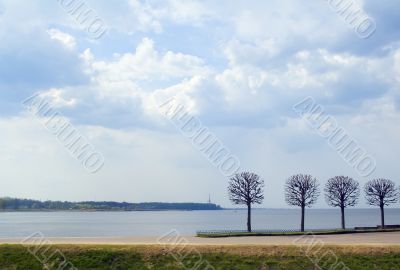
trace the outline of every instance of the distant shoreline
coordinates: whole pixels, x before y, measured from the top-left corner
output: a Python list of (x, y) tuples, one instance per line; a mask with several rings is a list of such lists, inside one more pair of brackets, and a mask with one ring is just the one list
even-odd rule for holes
[(82, 201), (78, 202), (60, 201), (42, 201), (36, 200), (4, 197), (0, 199), (0, 212), (18, 212), (22, 211), (37, 212), (41, 211), (43, 212), (66, 211), (86, 211), (90, 212), (105, 211), (182, 211), (205, 210), (222, 210), (221, 206), (211, 203), (201, 203), (187, 202), (183, 203), (149, 202), (134, 203), (126, 202), (104, 201)]
[(124, 210), (116, 210), (106, 209), (102, 210), (94, 209), (81, 209), (61, 210), (53, 209), (55, 210), (49, 209), (50, 210), (45, 209), (31, 210), (27, 209), (15, 210), (0, 210), (0, 213), (7, 213), (28, 212), (166, 212), (177, 211), (181, 212), (202, 211), (214, 211), (227, 210), (229, 209), (225, 209), (221, 208), (222, 209), (216, 209), (212, 210), (208, 209), (193, 209), (195, 210), (187, 209), (146, 209)]

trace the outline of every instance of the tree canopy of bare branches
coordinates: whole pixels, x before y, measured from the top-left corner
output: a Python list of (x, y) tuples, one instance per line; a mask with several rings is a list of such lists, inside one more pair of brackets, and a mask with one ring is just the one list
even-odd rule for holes
[(341, 207), (341, 217), (342, 229), (345, 229), (345, 222), (344, 209), (350, 206), (354, 206), (357, 204), (360, 193), (359, 183), (353, 179), (349, 177), (345, 176), (336, 176), (329, 179), (325, 186), (325, 198), (328, 205), (335, 207)]
[(286, 182), (285, 189), (285, 196), (286, 202), (290, 205), (296, 206), (300, 206), (302, 211), (301, 220), (301, 231), (304, 231), (304, 221), (305, 207), (310, 207), (317, 201), (319, 194), (319, 185), (316, 179), (310, 175), (302, 174), (292, 175)]
[(365, 188), (364, 186), (365, 197), (369, 205), (379, 206), (381, 211), (381, 225), (383, 229), (385, 225), (384, 211), (384, 207), (397, 202), (398, 200), (399, 194), (394, 182), (388, 179), (375, 179), (366, 183)]
[(285, 197), (286, 201), (289, 205), (298, 206), (302, 206), (309, 207), (316, 202), (320, 193), (319, 190), (319, 185), (316, 179), (309, 175), (302, 174), (298, 174), (290, 177), (287, 181), (285, 187), (285, 192), (286, 190)]
[(248, 172), (240, 172), (242, 173), (235, 174), (230, 180), (228, 189), (229, 193), (229, 197), (231, 201), (235, 204), (243, 204), (247, 205), (248, 210), (247, 227), (248, 231), (251, 232), (251, 204), (261, 204), (264, 198), (263, 190), (264, 186), (264, 180), (260, 178), (257, 174)]

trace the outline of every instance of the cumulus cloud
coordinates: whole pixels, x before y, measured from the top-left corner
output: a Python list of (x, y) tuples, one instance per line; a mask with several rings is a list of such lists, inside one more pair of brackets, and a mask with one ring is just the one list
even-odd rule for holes
[[(90, 83), (76, 86), (45, 90), (42, 94), (50, 99), (58, 107), (63, 110), (78, 122), (93, 123), (108, 126), (130, 127), (136, 125), (152, 126), (151, 119), (146, 119), (146, 116), (153, 117), (157, 108), (153, 96), (160, 91), (165, 97), (179, 94), (184, 95), (194, 100), (189, 94), (195, 86), (197, 78), (207, 77), (212, 71), (200, 57), (169, 51), (161, 52), (156, 49), (153, 40), (145, 37), (132, 53), (117, 54), (109, 61), (97, 59), (89, 48), (80, 55), (80, 59), (84, 62), (83, 69), (86, 75), (90, 77)], [(159, 87), (166, 84), (166, 87)]]
[(180, 53), (176, 53), (169, 51), (162, 53), (159, 52), (155, 49), (153, 40), (145, 37), (137, 46), (134, 53), (128, 53), (117, 56), (114, 61), (107, 62), (103, 61), (95, 61), (91, 63), (92, 70), (94, 73), (101, 74), (98, 78), (100, 80), (102, 79), (111, 81), (126, 80), (138, 81), (143, 80), (167, 80), (171, 78), (180, 78), (190, 76), (190, 75), (203, 73), (207, 71), (204, 65), (203, 60), (197, 57)]
[(70, 49), (74, 49), (76, 45), (76, 42), (74, 37), (57, 29), (52, 28), (47, 31), (52, 39), (56, 40), (60, 42), (68, 48)]
[[(156, 49), (155, 41), (144, 37), (132, 53), (117, 54), (109, 61), (97, 59), (88, 48), (80, 56), (85, 63), (85, 72), (90, 78), (91, 83), (86, 86), (70, 87), (61, 94), (76, 99), (78, 104), (95, 111), (99, 110), (105, 125), (119, 123), (121, 118), (123, 125), (129, 123), (128, 118), (132, 120), (132, 125), (138, 125), (138, 121), (150, 125), (157, 111), (153, 96), (166, 98), (174, 96), (179, 97), (191, 112), (202, 117), (211, 123), (226, 125), (248, 125), (268, 128), (284, 124), (287, 117), (293, 114), (290, 107), (305, 96), (312, 95), (335, 114), (354, 113), (368, 100), (384, 96), (390, 89), (393, 81), (389, 80), (391, 72), (397, 68), (392, 62), (396, 55), (390, 54), (384, 57), (369, 57), (353, 55), (349, 53), (334, 53), (326, 49), (300, 50), (290, 55), (281, 56), (277, 53), (276, 60), (269, 58), (274, 45), (264, 46), (248, 46), (233, 40), (234, 47), (244, 46), (249, 59), (245, 58), (242, 50), (232, 49), (232, 42), (228, 42), (222, 50), (229, 62), (227, 67), (219, 71), (211, 67), (202, 59), (196, 56), (168, 51), (162, 52)], [(384, 65), (391, 66), (386, 76), (380, 72)], [(112, 113), (115, 108), (128, 117)], [(280, 64), (280, 56), (288, 61), (284, 64)], [(266, 65), (260, 59), (273, 62)], [(102, 123), (97, 116), (94, 122)], [(94, 101), (96, 106), (90, 106)]]

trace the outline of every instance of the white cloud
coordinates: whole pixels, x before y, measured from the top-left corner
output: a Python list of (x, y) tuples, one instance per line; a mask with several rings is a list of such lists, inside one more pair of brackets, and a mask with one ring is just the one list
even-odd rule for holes
[(394, 69), (396, 78), (400, 83), (400, 50), (397, 50), (394, 55)]
[(215, 18), (217, 15), (214, 10), (204, 3), (204, 1), (192, 0), (183, 1), (175, 0), (169, 0), (167, 10), (166, 16), (175, 21), (179, 23), (193, 23), (197, 26), (206, 20)]
[(208, 72), (208, 68), (205, 65), (202, 59), (197, 57), (180, 53), (176, 53), (169, 51), (162, 53), (155, 49), (153, 40), (147, 38), (143, 38), (136, 48), (135, 53), (126, 53), (115, 58), (115, 60), (109, 62), (92, 60), (89, 56), (90, 54), (86, 53), (86, 59), (90, 60), (89, 62), (94, 73), (99, 75), (96, 80), (102, 81), (104, 80), (113, 81), (117, 81), (130, 80), (134, 81), (139, 80), (167, 80), (171, 78), (182, 78), (198, 74), (203, 74)]
[(59, 42), (65, 46), (70, 49), (74, 49), (76, 45), (76, 42), (74, 37), (57, 29), (53, 28), (50, 29), (46, 32), (50, 35), (51, 39), (55, 40)]
[(41, 98), (42, 97), (51, 101), (50, 103), (52, 107), (56, 108), (59, 107), (72, 107), (76, 105), (77, 103), (77, 99), (75, 98), (71, 98), (67, 99), (62, 95), (66, 92), (64, 91), (66, 90), (53, 88), (41, 94)]
[[(345, 53), (334, 53), (324, 49), (298, 51), (287, 57), (285, 64), (273, 65), (274, 61), (266, 64), (258, 59), (267, 59), (279, 54), (273, 43), (267, 42), (265, 46), (243, 43), (236, 40), (227, 43), (224, 49), (230, 66), (220, 71), (215, 70), (199, 57), (170, 51), (157, 50), (154, 41), (148, 38), (143, 38), (133, 53), (116, 54), (111, 60), (98, 60), (88, 48), (81, 55), (81, 59), (85, 61), (87, 74), (92, 78), (88, 87), (77, 87), (57, 92), (58, 105), (63, 106), (61, 101), (65, 99), (64, 105), (87, 104), (94, 100), (102, 106), (98, 109), (104, 112), (118, 108), (136, 115), (142, 121), (159, 122), (153, 93), (159, 98), (178, 97), (191, 113), (210, 119), (216, 114), (225, 115), (217, 122), (243, 125), (247, 118), (261, 128), (270, 128), (270, 125), (262, 126), (267, 114), (272, 123), (281, 124), (287, 115), (292, 113), (291, 106), (304, 96), (311, 95), (330, 106), (335, 107), (337, 103), (358, 103), (352, 107), (352, 112), (365, 101), (385, 94), (389, 89), (375, 86), (385, 85), (389, 83), (379, 71), (384, 63), (390, 63), (391, 56), (384, 58), (368, 58)], [(83, 94), (81, 89), (86, 89), (91, 94)], [(339, 104), (347, 113), (349, 108)], [(90, 110), (97, 110), (97, 106), (90, 106)], [(361, 80), (354, 81), (354, 76), (358, 76)], [(110, 121), (110, 117), (106, 117), (106, 122)], [(103, 106), (110, 106), (105, 111)], [(246, 48), (244, 52), (238, 48)]]
[(267, 64), (264, 62), (270, 61), (272, 57), (276, 56), (279, 52), (280, 49), (279, 46), (274, 39), (270, 39), (256, 40), (252, 42), (241, 42), (236, 39), (230, 41), (221, 47), (230, 64), (233, 65), (245, 65), (243, 64), (252, 65), (260, 65)]
[(160, 21), (160, 10), (156, 9), (147, 3), (144, 3), (138, 0), (129, 0), (129, 3), (134, 14), (133, 19), (134, 17), (137, 25), (133, 25), (134, 30), (136, 27), (140, 31), (153, 31), (157, 33), (163, 32), (162, 25)]

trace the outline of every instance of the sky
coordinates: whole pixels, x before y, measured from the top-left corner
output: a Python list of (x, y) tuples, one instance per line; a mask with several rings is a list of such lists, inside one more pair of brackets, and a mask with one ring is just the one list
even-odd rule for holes
[[(347, 1), (360, 9), (376, 27), (367, 37), (360, 35), (362, 25), (354, 26), (336, 9), (331, 0), (271, 0), (267, 1), (189, 0), (120, 1), (64, 0), (44, 1), (0, 0), (0, 196), (52, 200), (108, 200), (138, 202), (206, 202), (210, 194), (212, 201), (225, 207), (234, 207), (227, 196), (228, 177), (193, 143), (193, 139), (160, 110), (159, 103), (170, 98), (185, 108), (186, 116), (200, 122), (240, 163), (240, 170), (258, 173), (265, 180), (265, 199), (261, 207), (287, 207), (284, 198), (284, 183), (292, 174), (303, 173), (314, 175), (323, 186), (329, 178), (338, 175), (348, 175), (363, 184), (374, 178), (389, 178), (399, 185), (400, 81), (400, 3), (391, 0)], [(362, 175), (329, 144), (329, 140), (312, 127), (292, 106), (310, 96), (376, 163), (376, 167), (368, 176)], [(33, 114), (23, 102), (34, 95), (45, 99), (54, 111), (66, 118), (74, 129), (85, 137), (93, 149), (104, 158), (104, 164), (95, 172), (90, 172), (43, 123), (44, 117)], [(85, 20), (76, 8), (82, 4), (90, 16)], [(315, 207), (328, 207), (321, 195)], [(366, 207), (365, 200), (361, 198), (359, 207)]]

